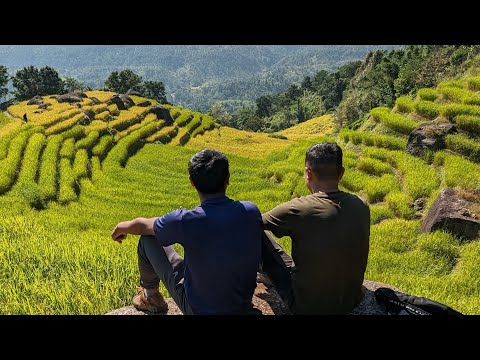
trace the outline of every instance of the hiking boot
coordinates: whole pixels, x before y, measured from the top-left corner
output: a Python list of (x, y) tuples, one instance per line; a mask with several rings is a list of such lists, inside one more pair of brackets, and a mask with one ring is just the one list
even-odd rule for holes
[(144, 291), (143, 286), (133, 298), (132, 302), (134, 306), (137, 310), (150, 312), (153, 313), (166, 313), (168, 310), (168, 305), (165, 301), (162, 295), (158, 293), (152, 296), (146, 297)]

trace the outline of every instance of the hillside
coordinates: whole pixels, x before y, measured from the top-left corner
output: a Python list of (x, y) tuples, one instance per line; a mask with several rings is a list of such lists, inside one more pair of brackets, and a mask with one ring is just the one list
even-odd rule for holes
[(268, 46), (240, 45), (165, 45), (161, 46), (119, 45), (0, 45), (0, 65), (7, 66), (12, 75), (20, 68), (31, 65), (39, 67), (48, 65), (56, 69), (62, 77), (72, 77), (93, 88), (98, 88), (104, 85), (104, 81), (112, 71), (128, 68), (149, 80), (159, 80), (165, 83), (170, 102), (206, 112), (215, 101), (220, 101), (229, 109), (235, 108), (264, 94), (282, 91), (295, 82), (322, 69), (332, 70), (349, 61), (362, 59), (371, 49), (390, 49), (399, 46), (387, 45), (323, 45), (317, 46), (295, 45), (272, 45)]
[[(132, 97), (135, 105), (124, 111), (106, 103), (114, 93), (88, 92), (78, 108), (46, 97), (42, 101), (53, 103), (46, 112), (36, 113), (40, 106), (23, 103), (7, 108), (11, 116), (0, 121), (0, 160), (2, 169), (9, 169), (11, 175), (0, 197), (0, 206), (4, 211), (0, 223), (0, 314), (102, 314), (129, 304), (138, 282), (135, 237), (130, 237), (121, 246), (111, 240), (109, 234), (117, 222), (137, 217), (155, 217), (180, 207), (191, 208), (199, 201), (188, 179), (187, 162), (194, 153), (207, 145), (226, 152), (230, 162), (231, 178), (228, 196), (255, 202), (263, 212), (293, 197), (308, 194), (303, 177), (305, 151), (314, 142), (336, 139), (344, 150), (345, 175), (341, 182), (342, 188), (363, 196), (371, 205), (371, 245), (366, 279), (391, 284), (408, 293), (437, 300), (467, 314), (480, 314), (480, 237), (467, 243), (443, 231), (423, 234), (419, 231), (421, 219), (442, 187), (456, 187), (474, 198), (480, 187), (480, 166), (478, 156), (480, 106), (476, 104), (479, 78), (467, 78), (441, 84), (435, 89), (423, 89), (413, 98), (398, 98), (394, 109), (382, 108), (372, 110), (369, 118), (358, 131), (343, 129), (337, 134), (333, 133), (333, 119), (329, 116), (312, 119), (276, 134), (252, 133), (213, 124), (208, 116), (176, 107), (168, 108), (175, 124), (165, 125), (166, 119), (147, 113), (156, 103), (143, 108), (138, 105), (147, 99)], [(408, 135), (413, 128), (424, 122), (454, 122), (460, 133), (446, 136), (446, 149), (419, 158), (405, 153)], [(417, 212), (410, 206), (416, 199), (425, 199), (426, 206)], [(283, 237), (280, 242), (290, 252), (290, 241)], [(89, 113), (94, 119), (86, 120), (82, 110)], [(22, 125), (23, 113), (27, 113), (28, 123)], [(92, 106), (94, 96), (101, 102)]]

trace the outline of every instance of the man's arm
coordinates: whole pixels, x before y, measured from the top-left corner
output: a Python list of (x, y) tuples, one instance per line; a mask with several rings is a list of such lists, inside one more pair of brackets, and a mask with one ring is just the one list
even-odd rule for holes
[(114, 229), (111, 235), (112, 239), (120, 243), (126, 238), (128, 234), (137, 235), (151, 235), (156, 236), (153, 227), (154, 223), (157, 218), (137, 218), (132, 220), (118, 223)]
[(291, 201), (284, 203), (277, 206), (271, 210), (263, 214), (262, 215), (262, 220), (265, 230), (269, 230), (277, 237), (290, 236), (292, 228), (292, 223), (294, 219), (294, 214), (298, 212), (293, 209), (293, 205)]

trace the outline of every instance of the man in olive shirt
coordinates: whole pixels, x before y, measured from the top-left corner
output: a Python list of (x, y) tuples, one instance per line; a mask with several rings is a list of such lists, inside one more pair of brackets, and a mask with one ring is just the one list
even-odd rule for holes
[(289, 236), (292, 241), (292, 257), (286, 254), (270, 233), (265, 232), (262, 250), (262, 270), (270, 279), (283, 299), (294, 314), (348, 314), (360, 301), (362, 297), (361, 290), (369, 252), (370, 218), (369, 208), (365, 201), (354, 195), (338, 190), (338, 184), (345, 171), (342, 165), (342, 149), (335, 143), (324, 142), (311, 146), (306, 153), (304, 176), (306, 185), (310, 191), (310, 195), (293, 199), (276, 207), (262, 216), (264, 227), (278, 237)]

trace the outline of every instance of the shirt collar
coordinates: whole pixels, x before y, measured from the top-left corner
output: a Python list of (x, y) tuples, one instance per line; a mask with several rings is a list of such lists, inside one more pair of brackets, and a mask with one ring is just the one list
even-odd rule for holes
[(225, 202), (230, 200), (227, 196), (223, 195), (225, 196), (221, 196), (209, 198), (205, 200), (201, 203), (201, 205), (210, 204), (220, 203)]

